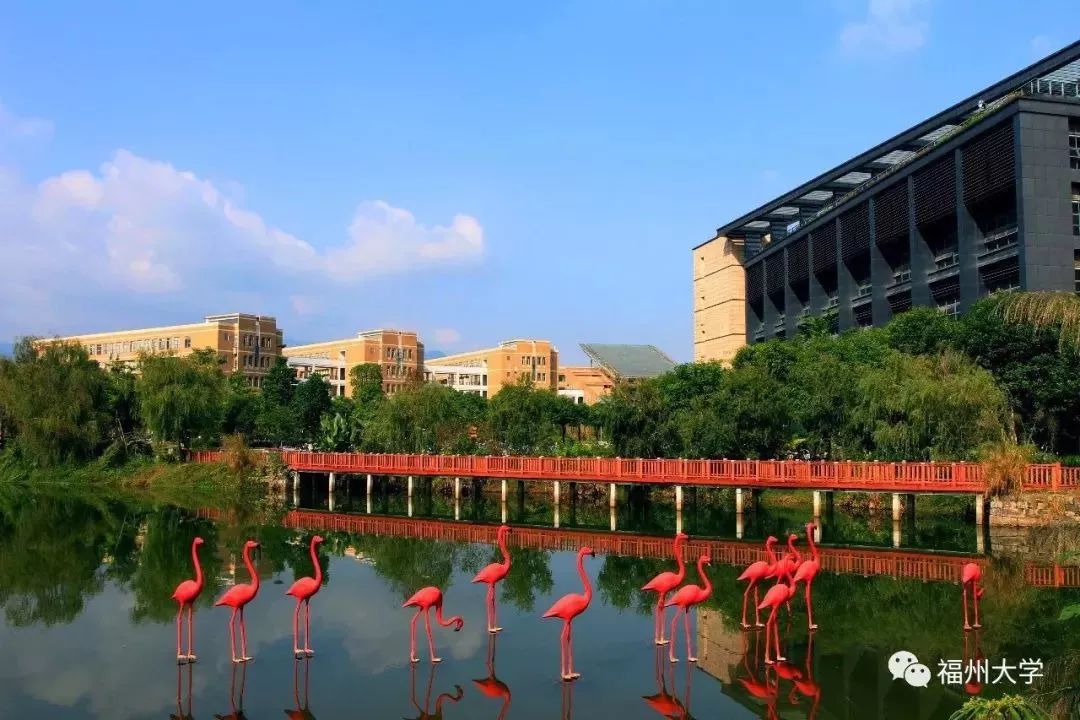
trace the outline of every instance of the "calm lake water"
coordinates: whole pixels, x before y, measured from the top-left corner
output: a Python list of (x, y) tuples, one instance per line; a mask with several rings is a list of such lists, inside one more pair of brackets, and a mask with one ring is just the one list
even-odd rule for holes
[[(714, 598), (695, 619), (700, 667), (659, 659), (651, 640), (650, 596), (638, 590), (653, 574), (673, 567), (672, 561), (600, 554), (585, 561), (596, 592), (591, 608), (575, 622), (575, 662), (583, 677), (568, 687), (558, 681), (560, 623), (539, 616), (558, 596), (581, 590), (572, 552), (513, 549), (513, 567), (499, 594), (501, 634), (493, 639), (485, 631), (484, 586), (468, 582), (477, 569), (498, 557), (492, 546), (320, 530), (326, 584), (312, 602), (312, 660), (296, 661), (291, 657), (293, 600), (283, 593), (296, 577), (312, 574), (306, 543), (313, 532), (282, 527), (282, 508), (233, 508), (228, 522), (203, 519), (192, 509), (83, 496), (60, 488), (0, 490), (0, 697), (0, 717), (37, 718), (292, 718), (658, 718), (657, 703), (666, 702), (668, 716), (706, 718), (891, 718), (907, 720), (947, 718), (975, 688), (938, 682), (938, 660), (971, 657), (986, 657), (992, 665), (1042, 658), (1046, 674), (1080, 650), (1080, 637), (1056, 619), (1063, 605), (1080, 601), (1080, 589), (1031, 587), (1024, 579), (1023, 559), (993, 556), (986, 572), (985, 627), (978, 636), (961, 631), (959, 584), (823, 573), (815, 583), (815, 618), (822, 627), (809, 638), (800, 592), (792, 620), (780, 623), (789, 663), (778, 674), (762, 665), (762, 632), (740, 632), (741, 587), (735, 579), (740, 569), (718, 563), (708, 570), (716, 588)], [(433, 583), (446, 589), (446, 613), (465, 617), (463, 632), (434, 629), (443, 664), (433, 668), (426, 660), (421, 630), (421, 664), (407, 663), (409, 612), (400, 605), (414, 590)], [(236, 667), (229, 661), (227, 609), (209, 606), (236, 579), (247, 580), (238, 552), (249, 536), (262, 543), (255, 560), (264, 585), (246, 613), (252, 664)], [(177, 667), (174, 656), (174, 585), (191, 576), (190, 542), (198, 534), (207, 541), (200, 552), (208, 581), (196, 613), (197, 665)], [(927, 513), (904, 523), (905, 546), (974, 554), (976, 529), (969, 523)], [(825, 545), (887, 546), (892, 545), (892, 521), (849, 519), (839, 508), (822, 533)], [(625, 502), (617, 517), (619, 531), (671, 535), (675, 512), (663, 503)], [(700, 500), (683, 514), (684, 530), (697, 535), (734, 536), (734, 517)], [(744, 524), (744, 538), (791, 532), (805, 523), (805, 512), (798, 509), (756, 513)], [(929, 688), (892, 680), (886, 661), (897, 650), (910, 650), (935, 673)], [(609, 530), (608, 505), (564, 502), (560, 525)], [(513, 497), (508, 513), (511, 524), (551, 525), (552, 511), (541, 499)], [(415, 497), (413, 514), (454, 520), (454, 504), (440, 495)], [(457, 509), (462, 522), (499, 522), (498, 497)], [(404, 497), (376, 494), (374, 512), (407, 514)], [(324, 508), (328, 499), (315, 488), (304, 488), (299, 505)], [(334, 509), (364, 513), (366, 498), (341, 496)], [(983, 685), (986, 696), (1028, 689), (1004, 682)], [(679, 630), (678, 656), (686, 657)]]

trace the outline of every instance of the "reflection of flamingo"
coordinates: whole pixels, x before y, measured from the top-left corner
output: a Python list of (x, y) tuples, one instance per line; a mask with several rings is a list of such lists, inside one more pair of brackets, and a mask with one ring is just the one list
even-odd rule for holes
[(215, 720), (245, 720), (245, 716), (243, 710), (243, 702), (246, 680), (246, 664), (240, 669), (241, 677), (238, 698), (236, 691), (237, 664), (233, 663), (232, 670), (230, 688), (230, 704), (232, 712), (227, 715), (214, 714)]
[(805, 595), (808, 617), (808, 630), (814, 630), (819, 627), (813, 622), (812, 605), (812, 583), (821, 566), (818, 549), (813, 537), (815, 527), (814, 523), (808, 523), (806, 527), (807, 539), (812, 555), (812, 559), (804, 561), (799, 565), (794, 576), (794, 583), (805, 582)]
[(593, 550), (588, 547), (581, 547), (577, 554), (577, 566), (584, 588), (584, 594), (566, 594), (554, 604), (543, 614), (544, 618), (557, 617), (563, 620), (564, 626), (561, 634), (560, 647), (560, 672), (562, 680), (567, 681), (580, 677), (580, 673), (573, 672), (572, 642), (572, 620), (587, 609), (592, 599), (592, 589), (583, 566), (583, 559), (585, 555), (594, 556)]
[[(962, 594), (964, 609), (964, 630), (981, 627), (979, 620), (979, 600), (984, 593), (984, 589), (978, 585), (982, 578), (982, 569), (975, 563), (966, 563), (962, 569)], [(967, 598), (969, 585), (971, 585), (972, 601), (974, 612), (974, 623), (969, 625), (968, 616), (968, 603)]]
[(658, 691), (654, 695), (643, 696), (642, 698), (650, 708), (666, 718), (679, 718), (685, 715), (686, 710), (684, 706), (675, 695), (667, 691), (667, 676), (663, 667), (662, 656), (662, 649), (658, 647), (655, 652), (654, 674)]
[(443, 693), (436, 698), (434, 714), (429, 711), (431, 694), (435, 672), (435, 665), (430, 666), (428, 681), (423, 708), (417, 703), (415, 688), (415, 664), (410, 664), (410, 702), (419, 714), (416, 718), (405, 720), (440, 720), (443, 716), (442, 703), (447, 700), (456, 703), (463, 698), (463, 689), (455, 684), (455, 694)]
[[(192, 666), (188, 663), (187, 670), (186, 693), (182, 693), (182, 674), (183, 670), (178, 663), (177, 670), (177, 714), (170, 714), (170, 720), (192, 720)], [(185, 713), (182, 698), (182, 694), (186, 699), (187, 708)]]
[[(178, 663), (189, 662), (196, 662), (196, 656), (193, 651), (193, 605), (203, 588), (204, 580), (198, 556), (198, 547), (204, 543), (202, 537), (195, 537), (192, 543), (191, 552), (195, 575), (195, 579), (182, 581), (176, 588), (172, 596), (178, 603), (179, 607), (176, 622), (176, 647)], [(187, 654), (181, 654), (181, 632), (182, 616), (186, 605), (188, 612)]]
[(502, 628), (497, 627), (497, 620), (495, 600), (495, 585), (506, 577), (510, 569), (511, 563), (511, 558), (506, 546), (506, 537), (511, 531), (507, 525), (501, 525), (498, 530), (497, 541), (504, 560), (500, 563), (491, 563), (481, 570), (473, 579), (472, 583), (488, 583), (488, 588), (486, 601), (487, 613), (488, 633), (494, 633), (500, 632)]
[[(320, 535), (314, 535), (310, 543), (310, 553), (314, 569), (314, 577), (303, 577), (295, 581), (285, 594), (296, 597), (296, 606), (293, 619), (294, 657), (303, 655), (310, 656), (314, 654), (310, 647), (310, 600), (319, 590), (322, 583), (323, 575), (316, 548), (324, 540)], [(301, 603), (305, 608), (305, 644), (302, 650), (298, 647), (298, 628)]]
[[(232, 608), (229, 624), (230, 640), (230, 646), (233, 663), (240, 663), (254, 659), (247, 655), (246, 634), (246, 627), (244, 619), (244, 608), (257, 594), (259, 587), (259, 578), (252, 563), (250, 555), (252, 549), (259, 547), (259, 543), (249, 539), (244, 545), (243, 558), (251, 579), (250, 583), (234, 585), (219, 599), (215, 602), (215, 606), (227, 605)], [(238, 612), (242, 651), (240, 657), (236, 655), (234, 627)]]
[[(314, 716), (309, 708), (309, 680), (310, 658), (294, 658), (294, 695), (295, 709), (290, 710), (286, 708), (285, 715), (291, 720), (315, 720)], [(304, 667), (303, 698), (303, 703), (300, 698), (299, 667), (302, 662)]]
[(772, 546), (777, 542), (777, 537), (770, 536), (766, 539), (765, 548), (769, 561), (760, 560), (756, 561), (746, 568), (737, 580), (749, 582), (744, 593), (741, 625), (744, 629), (752, 627), (746, 621), (746, 611), (750, 589), (754, 589), (755, 627), (763, 627), (760, 618), (760, 612), (757, 608), (760, 601), (759, 596), (758, 584), (763, 580), (772, 576), (777, 562)]
[(792, 580), (790, 585), (780, 581), (767, 592), (758, 608), (763, 609), (770, 607), (771, 611), (766, 623), (765, 654), (764, 662), (770, 665), (774, 663), (769, 656), (769, 645), (770, 627), (774, 639), (776, 660), (781, 661), (786, 659), (780, 655), (779, 632), (777, 625), (777, 612), (780, 606), (790, 600), (795, 591), (795, 584)]
[(489, 634), (487, 662), (488, 677), (480, 679), (474, 679), (473, 683), (481, 693), (487, 697), (502, 699), (502, 705), (496, 720), (503, 720), (511, 703), (511, 692), (509, 687), (495, 676), (495, 634)]
[(685, 565), (681, 547), (687, 540), (687, 535), (681, 532), (676, 534), (673, 546), (673, 553), (678, 564), (678, 573), (666, 572), (660, 573), (650, 580), (642, 589), (655, 592), (658, 594), (654, 617), (654, 644), (662, 645), (668, 641), (664, 639), (664, 605), (667, 595), (682, 583), (685, 577)]
[(970, 695), (976, 695), (981, 694), (984, 684), (978, 681), (981, 676), (976, 669), (982, 664), (985, 659), (981, 649), (980, 633), (976, 630), (973, 634), (974, 654), (969, 656), (969, 635), (964, 633), (964, 669), (968, 679), (964, 686), (966, 692)]
[(798, 704), (793, 694), (797, 691), (804, 696), (810, 698), (812, 702), (811, 708), (807, 715), (807, 720), (815, 720), (821, 700), (821, 687), (814, 679), (813, 664), (813, 642), (814, 634), (809, 634), (804, 664), (804, 672), (796, 672), (792, 678), (793, 687), (788, 699), (791, 704)]
[(561, 689), (561, 707), (560, 720), (572, 720), (573, 710), (573, 683), (563, 683)]
[(696, 662), (698, 658), (693, 655), (690, 636), (688, 614), (691, 607), (705, 602), (712, 594), (712, 585), (703, 567), (711, 562), (707, 555), (700, 555), (697, 565), (698, 574), (705, 587), (689, 584), (679, 589), (671, 599), (667, 602), (666, 606), (679, 606), (672, 619), (670, 635), (671, 641), (669, 648), (669, 660), (673, 663), (678, 661), (674, 654), (675, 644), (675, 631), (676, 623), (680, 613), (683, 617), (686, 642), (687, 662)]
[(444, 620), (442, 616), (443, 594), (437, 587), (429, 586), (418, 591), (404, 603), (402, 607), (417, 607), (417, 611), (413, 616), (410, 623), (410, 662), (415, 663), (419, 662), (416, 652), (416, 622), (420, 615), (424, 615), (425, 628), (429, 646), (429, 658), (432, 663), (441, 662), (441, 658), (435, 656), (434, 645), (431, 632), (430, 619), (430, 611), (433, 606), (436, 612), (436, 620), (441, 626), (446, 627), (453, 625), (455, 632), (460, 631), (464, 623), (463, 619), (459, 616), (453, 616)]

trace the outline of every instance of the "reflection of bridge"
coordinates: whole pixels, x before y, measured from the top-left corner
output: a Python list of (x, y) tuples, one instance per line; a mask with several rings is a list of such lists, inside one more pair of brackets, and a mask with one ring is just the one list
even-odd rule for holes
[[(497, 526), (442, 520), (334, 513), (306, 510), (293, 510), (286, 513), (283, 522), (286, 527), (305, 530), (338, 531), (366, 535), (403, 537), (448, 542), (495, 544)], [(982, 556), (882, 549), (819, 546), (823, 571), (868, 576), (878, 575), (944, 582), (958, 582), (963, 564), (970, 562), (985, 566), (987, 559)], [(513, 545), (539, 550), (572, 551), (583, 545), (588, 545), (598, 552), (626, 556), (665, 558), (671, 554), (671, 538), (635, 534), (585, 530), (566, 530), (516, 525), (511, 540)], [(715, 561), (739, 567), (766, 558), (761, 543), (750, 541), (692, 538), (686, 545), (690, 558), (706, 552)], [(1055, 565), (1047, 566), (1028, 564), (1023, 573), (1029, 585), (1045, 587), (1080, 587), (1080, 567)], [(202, 510), (200, 516), (218, 520), (222, 513), (212, 510)]]

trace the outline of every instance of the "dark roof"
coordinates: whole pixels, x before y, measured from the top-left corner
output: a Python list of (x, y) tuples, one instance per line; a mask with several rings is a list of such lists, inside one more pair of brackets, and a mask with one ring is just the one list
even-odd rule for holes
[(616, 379), (625, 380), (655, 377), (673, 369), (677, 365), (672, 359), (653, 345), (611, 344), (581, 344), (580, 346), (590, 360), (605, 370)]
[(1080, 40), (1022, 70), (974, 94), (943, 111), (717, 229), (716, 235), (734, 238), (758, 237), (772, 232), (774, 243), (787, 234), (787, 226), (803, 217), (835, 204), (837, 200), (884, 172), (889, 172), (912, 159), (919, 151), (951, 134), (969, 117), (981, 110), (980, 103), (989, 104), (1035, 81), (1069, 86), (1067, 91), (1076, 97), (1080, 70)]

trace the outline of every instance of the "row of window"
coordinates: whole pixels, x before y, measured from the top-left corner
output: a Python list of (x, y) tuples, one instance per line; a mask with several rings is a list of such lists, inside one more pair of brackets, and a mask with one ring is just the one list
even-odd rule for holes
[(271, 364), (272, 358), (269, 356), (262, 356), (257, 358), (253, 355), (243, 355), (243, 363), (246, 368), (269, 368)]
[(384, 375), (390, 377), (411, 378), (415, 376), (416, 369), (409, 366), (403, 366), (395, 364), (386, 364), (384, 367)]
[(546, 356), (526, 356), (522, 356), (522, 365), (527, 366), (546, 365)]
[(414, 358), (414, 352), (412, 348), (387, 347), (385, 350), (385, 358), (389, 360), (403, 359), (410, 360)]
[(1071, 169), (1080, 170), (1080, 130), (1074, 130), (1070, 127), (1069, 140), (1069, 160)]
[(1071, 209), (1073, 234), (1080, 237), (1080, 185), (1073, 184), (1072, 188)]
[(105, 355), (111, 357), (126, 354), (132, 354), (142, 352), (165, 352), (191, 348), (191, 337), (174, 337), (170, 338), (154, 338), (125, 341), (119, 341), (104, 343), (86, 343), (87, 352), (91, 355)]

